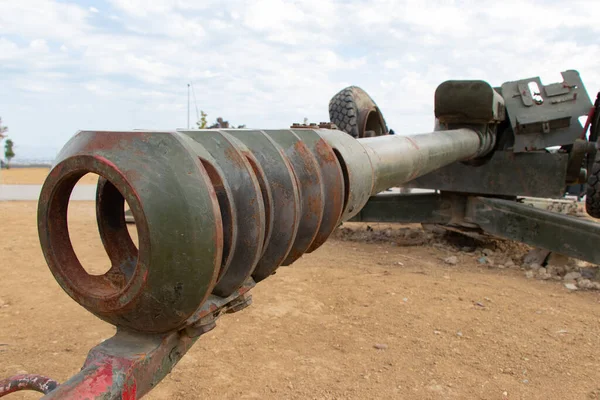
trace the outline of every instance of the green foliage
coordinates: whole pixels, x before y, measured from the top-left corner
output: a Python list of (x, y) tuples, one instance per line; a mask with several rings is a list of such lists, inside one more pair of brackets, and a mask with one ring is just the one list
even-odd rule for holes
[(14, 144), (12, 140), (8, 139), (5, 143), (5, 156), (7, 167), (8, 169), (11, 159), (14, 158), (15, 154), (13, 150), (13, 146)]
[(208, 123), (207, 122), (207, 114), (203, 111), (201, 111), (201, 116), (200, 120), (196, 122), (198, 129), (206, 129)]
[(201, 111), (201, 119), (195, 123), (199, 129), (242, 129), (246, 128), (246, 125), (239, 125), (236, 127), (229, 123), (231, 122), (225, 120), (221, 117), (217, 118), (214, 124), (208, 126), (207, 118), (207, 114), (203, 111)]
[(2, 118), (0, 116), (0, 140), (6, 137), (6, 132), (8, 132), (8, 128), (9, 127), (3, 126), (2, 122)]

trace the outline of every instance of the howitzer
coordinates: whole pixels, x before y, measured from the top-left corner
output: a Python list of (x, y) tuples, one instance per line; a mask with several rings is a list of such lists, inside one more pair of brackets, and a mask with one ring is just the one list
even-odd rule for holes
[[(45, 399), (140, 398), (160, 382), (201, 335), (213, 329), (220, 314), (238, 312), (252, 303), (250, 290), (283, 265), (290, 265), (304, 254), (318, 249), (341, 222), (361, 216), (383, 189), (404, 184), (458, 162), (471, 166), (485, 165), (498, 147), (499, 131), (505, 121), (505, 100), (487, 83), (478, 81), (446, 86), (453, 103), (463, 103), (462, 118), (440, 119), (438, 131), (410, 136), (360, 134), (358, 140), (337, 129), (223, 130), (101, 132), (81, 131), (63, 147), (43, 187), (38, 206), (38, 227), (42, 249), (50, 270), (65, 292), (88, 311), (117, 327), (116, 335), (90, 350), (81, 372), (62, 384), (40, 376), (17, 376), (0, 383), (0, 396), (25, 388), (45, 392)], [(104, 275), (89, 275), (76, 257), (69, 235), (67, 219), (69, 196), (78, 180), (87, 173), (98, 174), (96, 213), (99, 232), (112, 266)], [(138, 235), (138, 247), (131, 240), (126, 225), (123, 203), (128, 202)], [(382, 120), (375, 109), (361, 115), (365, 125)], [(373, 131), (388, 133), (387, 128)]]
[[(456, 162), (412, 180), (404, 186), (410, 189), (428, 189), (436, 193), (382, 194), (373, 197), (352, 221), (416, 223), (431, 224), (447, 230), (478, 238), (489, 235), (502, 237), (594, 263), (600, 263), (600, 250), (597, 245), (600, 235), (600, 226), (591, 221), (544, 210), (527, 204), (527, 198), (560, 199), (571, 185), (587, 185), (586, 210), (591, 217), (600, 218), (600, 157), (596, 150), (600, 124), (600, 93), (593, 106), (577, 70), (569, 70), (562, 73), (563, 82), (544, 85), (538, 77), (508, 82), (494, 89), (494, 95), (500, 96), (504, 105), (504, 118), (497, 127), (495, 148), (485, 156), (468, 162)], [(438, 87), (435, 94), (435, 130), (441, 130), (477, 123), (489, 108), (490, 95), (481, 81), (447, 81)]]
[[(0, 395), (26, 387), (46, 392), (44, 399), (141, 398), (163, 378), (202, 334), (212, 329), (219, 315), (238, 311), (251, 304), (250, 288), (276, 272), (279, 265), (287, 265), (322, 245), (340, 222), (356, 216), (371, 196), (388, 187), (398, 185), (453, 162), (473, 160), (484, 156), (493, 149), (496, 118), (479, 125), (405, 137), (385, 136), (357, 140), (336, 129), (248, 130), (206, 130), (159, 132), (143, 131), (121, 132), (80, 132), (63, 147), (42, 189), (38, 209), (39, 235), (43, 253), (54, 277), (69, 296), (92, 313), (117, 327), (117, 334), (91, 350), (80, 373), (61, 385), (45, 377), (19, 376), (0, 384)], [(112, 266), (108, 272), (98, 276), (88, 274), (75, 255), (68, 232), (67, 211), (70, 193), (79, 178), (88, 173), (99, 174), (96, 204), (98, 230)], [(135, 246), (128, 233), (124, 215), (125, 200), (134, 216), (139, 246)]]

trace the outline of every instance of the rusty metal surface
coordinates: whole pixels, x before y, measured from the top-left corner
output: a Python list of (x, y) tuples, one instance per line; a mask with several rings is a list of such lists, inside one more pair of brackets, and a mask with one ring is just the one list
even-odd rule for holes
[(91, 350), (80, 372), (62, 384), (55, 390), (43, 397), (44, 400), (65, 399), (115, 399), (132, 400), (141, 398), (165, 377), (195, 342), (198, 337), (192, 338), (180, 332), (153, 335), (134, 333), (119, 329), (115, 336), (103, 342)]
[(270, 240), (266, 243), (264, 252), (253, 272), (253, 278), (257, 281), (261, 281), (272, 274), (288, 255), (295, 240), (300, 219), (300, 192), (292, 166), (281, 147), (262, 131), (245, 130), (241, 131), (232, 130), (228, 132), (247, 146), (262, 168), (272, 196), (272, 215), (271, 220), (272, 230)]
[(34, 391), (47, 394), (54, 390), (59, 386), (58, 382), (50, 378), (39, 375), (29, 374), (21, 374), (0, 381), (0, 397), (3, 397), (9, 394), (21, 391)]
[[(377, 187), (374, 183), (402, 183), (429, 170), (427, 156), (432, 166), (473, 157), (481, 146), (481, 136), (469, 130), (430, 133), (429, 138), (438, 137), (439, 147), (429, 143), (428, 135), (390, 139), (386, 136), (357, 140), (336, 129), (301, 129), (294, 130), (227, 130), (100, 132), (79, 132), (62, 150), (42, 189), (38, 211), (40, 243), (50, 269), (63, 289), (77, 302), (102, 319), (117, 326), (117, 335), (91, 350), (80, 373), (47, 395), (47, 399), (119, 398), (139, 399), (164, 378), (199, 336), (213, 329), (220, 315), (239, 311), (252, 304), (251, 290), (257, 282), (273, 274), (280, 265), (287, 265), (323, 244), (343, 218), (357, 214)], [(100, 276), (88, 275), (73, 252), (66, 219), (69, 196), (77, 180), (88, 172), (98, 173), (96, 213), (99, 232), (111, 264), (110, 271)], [(126, 200), (138, 230), (139, 250), (127, 232), (124, 209)], [(420, 144), (411, 162), (388, 165), (391, 161), (390, 145), (408, 158), (412, 147), (406, 144)], [(461, 142), (444, 152), (448, 139), (460, 139), (464, 137), (470, 147)]]
[[(147, 332), (165, 332), (179, 327), (205, 300), (211, 292), (217, 277), (221, 261), (223, 242), (222, 223), (215, 191), (200, 161), (179, 134), (164, 132), (86, 132), (79, 132), (62, 150), (42, 189), (38, 209), (38, 227), (42, 250), (51, 271), (63, 289), (77, 302), (99, 317), (113, 324)], [(79, 178), (89, 172), (93, 172), (109, 180), (127, 201), (135, 218), (139, 241), (139, 249), (135, 264), (132, 263), (133, 254), (123, 252), (120, 246), (107, 247), (112, 266), (105, 275), (95, 276), (87, 274), (74, 253), (67, 227), (66, 214), (70, 192)], [(176, 159), (178, 163), (162, 162), (166, 159)], [(104, 237), (104, 244), (116, 243)], [(121, 202), (115, 200), (114, 206), (118, 208)]]
[(324, 207), (322, 219), (316, 236), (306, 252), (310, 253), (320, 247), (337, 227), (344, 205), (344, 193), (345, 193), (343, 172), (339, 161), (336, 156), (332, 147), (313, 130), (294, 130), (293, 132), (302, 140), (313, 153), (320, 169), (322, 179)]
[(228, 182), (231, 190), (231, 197), (228, 202), (233, 205), (234, 212), (230, 219), (234, 228), (237, 232), (231, 246), (229, 264), (223, 275), (217, 282), (213, 290), (214, 294), (223, 297), (227, 297), (242, 285), (251, 275), (262, 254), (267, 227), (266, 222), (265, 204), (269, 202), (263, 199), (263, 194), (255, 171), (245, 155), (248, 151), (247, 147), (225, 132), (214, 130), (206, 131), (180, 131), (201, 145), (213, 158), (221, 173), (220, 182)]
[(324, 195), (323, 176), (315, 157), (306, 144), (291, 130), (273, 130), (265, 132), (283, 149), (293, 168), (300, 191), (301, 217), (296, 238), (288, 255), (281, 265), (289, 265), (301, 257), (309, 248), (315, 239), (320, 227), (324, 211)]
[(367, 149), (361, 144), (362, 140), (356, 140), (345, 133), (337, 130), (326, 130), (318, 130), (319, 135), (332, 147), (340, 163), (345, 181), (344, 208), (341, 219), (346, 220), (357, 214), (366, 203), (370, 196), (373, 189), (374, 175), (373, 167), (371, 159), (371, 155), (367, 153)]

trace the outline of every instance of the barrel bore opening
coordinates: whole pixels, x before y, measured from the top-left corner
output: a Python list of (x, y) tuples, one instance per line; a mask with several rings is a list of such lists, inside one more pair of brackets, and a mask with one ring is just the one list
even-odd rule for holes
[[(110, 250), (104, 245), (101, 230), (97, 223), (97, 219), (93, 209), (89, 202), (92, 192), (93, 185), (97, 184), (102, 177), (94, 173), (87, 173), (77, 180), (70, 194), (67, 207), (67, 214), (68, 236), (74, 252), (82, 267), (88, 275), (99, 276), (104, 275), (110, 271), (112, 264), (109, 253)], [(110, 221), (114, 225), (114, 229), (118, 229), (118, 222), (114, 219)], [(119, 206), (123, 209), (125, 202), (123, 198), (119, 193), (123, 203)], [(117, 200), (117, 204), (112, 202), (111, 207), (119, 207)], [(118, 212), (112, 214), (118, 214)]]
[(234, 242), (234, 227), (232, 203), (226, 190), (222, 176), (214, 166), (207, 160), (200, 158), (199, 159), (202, 165), (206, 171), (213, 187), (216, 193), (219, 206), (222, 218), (223, 228), (223, 251), (221, 267), (217, 279), (219, 279), (224, 275), (231, 260), (233, 253), (232, 247)]
[[(103, 177), (84, 169), (69, 172), (56, 182), (48, 202), (46, 215), (47, 223), (48, 246), (46, 250), (51, 258), (56, 271), (77, 294), (94, 298), (108, 298), (119, 294), (130, 282), (137, 265), (138, 251), (129, 234), (124, 218), (125, 199), (120, 191)], [(84, 176), (90, 174), (82, 184), (91, 184), (97, 179), (96, 222), (92, 220), (93, 212), (88, 202), (80, 201), (89, 198), (89, 188), (75, 190), (75, 186)], [(88, 229), (95, 222), (98, 230)], [(99, 223), (101, 216), (106, 218), (103, 224)], [(98, 197), (102, 192), (107, 195)], [(103, 213), (103, 209), (112, 211)], [(99, 250), (102, 245), (105, 251)]]
[(342, 215), (346, 211), (348, 203), (350, 191), (350, 186), (348, 169), (346, 164), (341, 154), (337, 149), (333, 148), (334, 153), (340, 165), (342, 172), (344, 183), (344, 191), (343, 208)]
[[(103, 177), (99, 177), (97, 186), (96, 201), (96, 219), (101, 239), (112, 266), (111, 275), (112, 279), (119, 279), (127, 281), (133, 276), (138, 260), (139, 250), (139, 239), (134, 215), (123, 195), (113, 183)], [(126, 219), (126, 211), (131, 214), (128, 218), (134, 224), (128, 225)]]

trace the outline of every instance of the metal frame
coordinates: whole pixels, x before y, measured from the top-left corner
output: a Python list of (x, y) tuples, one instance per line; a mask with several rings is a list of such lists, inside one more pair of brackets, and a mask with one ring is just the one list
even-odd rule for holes
[(459, 230), (477, 229), (491, 235), (517, 241), (590, 262), (600, 264), (600, 249), (597, 245), (600, 241), (600, 225), (591, 221), (541, 209), (513, 200), (476, 196), (466, 196), (461, 194), (444, 192), (440, 194), (433, 193), (419, 194), (383, 194), (372, 197), (364, 208), (350, 221), (357, 222), (383, 222), (441, 224)]

